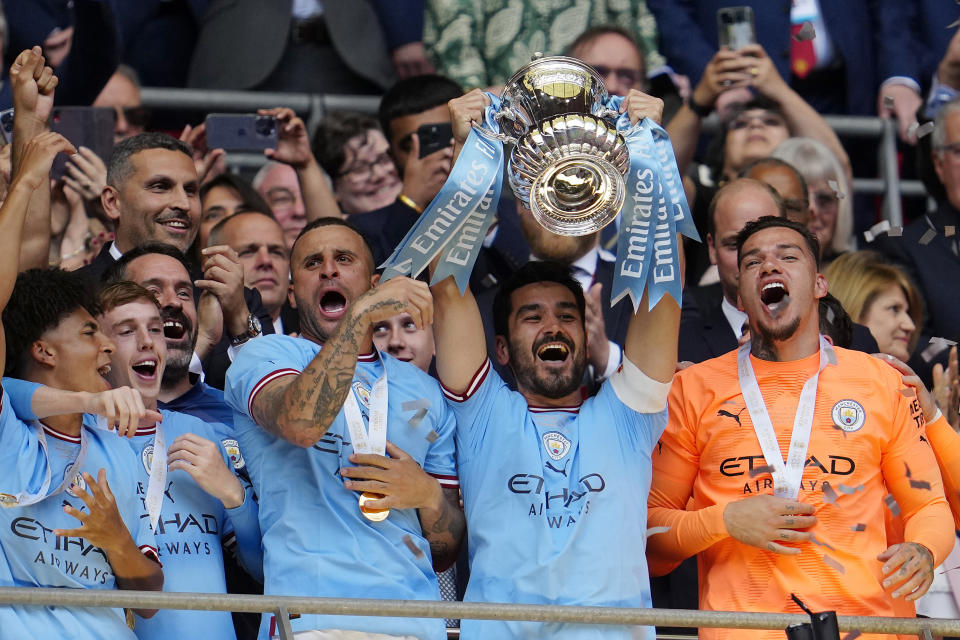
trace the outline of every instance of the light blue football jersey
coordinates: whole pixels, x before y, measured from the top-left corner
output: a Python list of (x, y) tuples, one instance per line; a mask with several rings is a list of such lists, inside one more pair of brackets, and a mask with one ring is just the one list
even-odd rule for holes
[[(273, 380), (302, 372), (319, 352), (321, 346), (305, 339), (270, 334), (247, 343), (227, 372), (225, 398), (235, 411), (234, 427), (260, 502), (260, 519), (264, 549), (265, 594), (330, 597), (440, 600), (431, 554), (415, 509), (393, 510), (383, 522), (370, 522), (359, 513), (357, 493), (346, 489), (339, 472), (354, 451), (342, 410), (324, 436), (310, 448), (298, 447), (265, 431), (252, 420), (250, 408), (258, 392)], [(435, 380), (415, 367), (382, 353), (382, 362), (373, 355), (358, 359), (353, 387), (363, 414), (371, 386), (386, 368), (388, 384), (387, 439), (402, 449), (445, 486), (456, 486), (454, 446), (454, 421)], [(294, 630), (345, 629), (413, 636), (426, 640), (446, 638), (444, 620), (304, 615), (291, 621)], [(265, 639), (270, 617), (266, 615), (260, 636)]]
[[(465, 601), (630, 607), (651, 607), (651, 600), (645, 550), (648, 493), (651, 480), (651, 454), (667, 423), (667, 412), (641, 414), (622, 403), (608, 380), (596, 396), (577, 407), (547, 409), (530, 406), (520, 393), (511, 391), (487, 360), (463, 395), (444, 391), (457, 419), (458, 468), (467, 521), (471, 573)], [(522, 639), (654, 638), (653, 628), (641, 627), (462, 620), (461, 631), (463, 639), (511, 638)]]
[[(163, 501), (155, 535), (159, 555), (164, 567), (164, 591), (226, 593), (223, 559), (222, 543), (229, 547), (235, 543), (238, 557), (246, 570), (256, 577), (261, 578), (262, 557), (256, 504), (250, 488), (246, 488), (244, 504), (234, 509), (225, 509), (221, 501), (205, 492), (185, 470), (168, 471)], [(137, 617), (135, 630), (139, 640), (156, 640), (181, 637), (186, 633), (204, 640), (237, 640), (230, 612), (174, 610), (161, 610), (149, 620)], [(163, 433), (168, 449), (181, 434), (192, 433), (217, 443), (228, 470), (235, 466), (222, 445), (228, 435), (219, 423), (210, 425), (186, 414), (161, 409)], [(129, 443), (139, 463), (138, 496), (145, 502), (153, 453), (156, 428), (139, 429)]]
[[(53, 536), (53, 529), (75, 529), (82, 523), (62, 510), (66, 503), (81, 511), (89, 511), (84, 502), (70, 493), (77, 484), (87, 488), (79, 472), (86, 471), (96, 478), (100, 469), (106, 469), (108, 483), (117, 503), (118, 510), (133, 540), (142, 550), (155, 549), (156, 544), (137, 494), (138, 469), (128, 445), (112, 433), (95, 428), (93, 419), (85, 415), (84, 428), (88, 448), (79, 469), (72, 468), (80, 449), (80, 437), (60, 433), (37, 422), (28, 423), (16, 418), (7, 394), (3, 394), (0, 410), (0, 492), (11, 495), (23, 492), (35, 493), (40, 489), (48, 465), (51, 472), (50, 491), (59, 487), (67, 473), (71, 478), (71, 486), (30, 506), (9, 506), (0, 509), (0, 586), (116, 589), (115, 577), (103, 551), (82, 538)], [(134, 634), (126, 625), (122, 610), (100, 608), (24, 607), (0, 605), (0, 639), (42, 638), (101, 639), (135, 639)], [(45, 456), (40, 444), (40, 431), (45, 435), (48, 450)]]

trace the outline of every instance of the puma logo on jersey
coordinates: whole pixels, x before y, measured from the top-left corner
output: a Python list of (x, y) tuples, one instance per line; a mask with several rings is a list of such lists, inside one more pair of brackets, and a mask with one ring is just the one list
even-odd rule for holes
[(738, 426), (742, 426), (740, 415), (745, 409), (745, 407), (735, 414), (722, 409), (718, 410), (717, 415), (719, 417), (728, 417), (736, 421)]

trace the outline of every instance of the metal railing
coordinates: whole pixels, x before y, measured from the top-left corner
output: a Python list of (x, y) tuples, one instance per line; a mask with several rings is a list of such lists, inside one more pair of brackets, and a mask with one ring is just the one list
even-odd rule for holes
[[(809, 617), (801, 614), (732, 612), (686, 610), (598, 607), (402, 600), (321, 598), (113, 590), (30, 588), (0, 588), (0, 604), (19, 605), (148, 609), (170, 609), (270, 613), (276, 616), (281, 640), (292, 640), (290, 614), (313, 614), (388, 617), (443, 618), (550, 622), (607, 625), (650, 625), (721, 628), (782, 630), (789, 625), (809, 621)], [(873, 617), (869, 616), (838, 616), (840, 631), (859, 631), (863, 633), (960, 635), (960, 620)]]
[[(380, 97), (292, 93), (165, 88), (145, 88), (140, 91), (143, 105), (150, 109), (163, 111), (180, 110), (243, 112), (251, 112), (257, 109), (281, 106), (290, 107), (304, 120), (312, 137), (328, 110), (348, 110), (376, 114)], [(900, 196), (922, 196), (926, 193), (921, 181), (900, 181), (897, 164), (897, 128), (895, 120), (872, 117), (827, 115), (825, 120), (841, 138), (879, 139), (879, 158), (880, 178), (854, 178), (853, 189), (858, 193), (884, 195), (884, 218), (895, 227), (904, 224)], [(260, 154), (231, 154), (230, 161), (234, 166), (251, 168), (260, 167), (266, 160)], [(707, 133), (715, 132), (720, 125), (715, 115), (704, 122), (703, 131)]]

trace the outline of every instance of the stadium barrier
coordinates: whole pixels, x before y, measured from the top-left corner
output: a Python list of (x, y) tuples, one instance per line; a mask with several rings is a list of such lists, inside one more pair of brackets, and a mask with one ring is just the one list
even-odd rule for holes
[[(379, 96), (358, 96), (315, 94), (143, 87), (141, 91), (142, 106), (159, 111), (246, 112), (281, 106), (290, 107), (304, 120), (312, 137), (327, 111), (346, 110), (375, 114), (379, 104)], [(841, 138), (879, 140), (878, 158), (880, 177), (855, 177), (853, 187), (856, 193), (884, 196), (883, 205), (884, 217), (893, 226), (903, 225), (901, 196), (924, 196), (926, 192), (919, 180), (903, 181), (899, 179), (897, 157), (897, 124), (893, 118), (882, 119), (874, 117), (826, 115), (825, 120)], [(266, 160), (261, 154), (231, 154), (229, 161), (232, 166), (252, 169), (261, 166)], [(704, 122), (703, 132), (709, 134), (718, 131), (719, 121), (714, 114)]]
[[(153, 609), (171, 609), (268, 613), (276, 615), (281, 640), (292, 640), (290, 614), (317, 614), (363, 616), (473, 619), (556, 622), (603, 625), (655, 625), (697, 627), (782, 630), (790, 624), (809, 622), (809, 616), (801, 614), (762, 613), (572, 606), (399, 600), (320, 598), (114, 590), (31, 588), (0, 588), (0, 605), (19, 605)], [(839, 630), (848, 632), (875, 633), (960, 636), (960, 620), (873, 617), (869, 616), (838, 616)]]

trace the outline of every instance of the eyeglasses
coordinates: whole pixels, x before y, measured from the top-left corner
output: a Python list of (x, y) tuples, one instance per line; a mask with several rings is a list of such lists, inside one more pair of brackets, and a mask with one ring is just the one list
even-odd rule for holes
[(641, 78), (641, 71), (627, 68), (613, 68), (602, 65), (593, 65), (593, 67), (602, 78), (606, 78), (613, 72), (621, 82), (632, 87), (638, 85)]
[(385, 151), (379, 155), (371, 162), (354, 162), (351, 166), (337, 174), (336, 177), (349, 177), (350, 180), (356, 183), (363, 182), (373, 179), (376, 168), (379, 167), (384, 168), (393, 166), (393, 161), (389, 153)]

